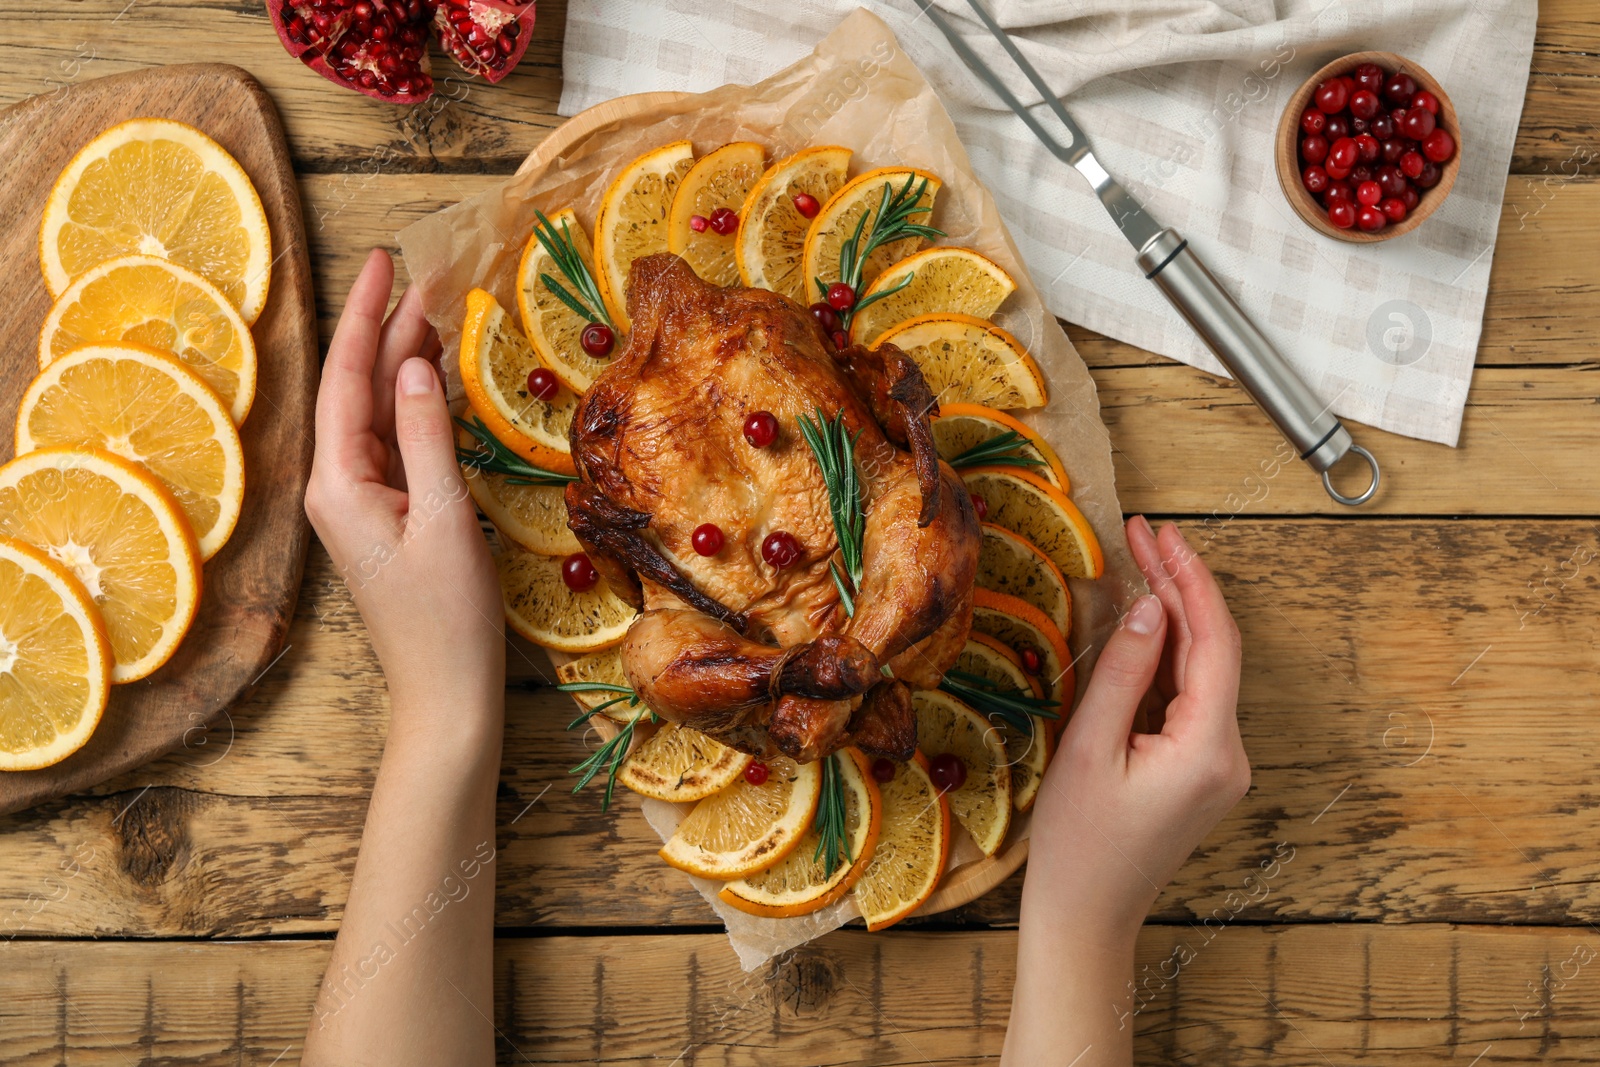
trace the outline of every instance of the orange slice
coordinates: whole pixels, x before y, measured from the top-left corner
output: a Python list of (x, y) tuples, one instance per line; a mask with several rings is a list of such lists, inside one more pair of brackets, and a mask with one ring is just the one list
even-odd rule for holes
[[(527, 551), (545, 555), (564, 556), (583, 550), (568, 526), (563, 485), (521, 485), (512, 476), (484, 470), (463, 462), (462, 469), (463, 478), (476, 505), (503, 537)], [(458, 431), (458, 448), (467, 452), (479, 451), (478, 442), (464, 428)]]
[(1043, 686), (1043, 695), (1056, 702), (1056, 717), (1048, 720), (1053, 732), (1059, 733), (1065, 723), (1076, 689), (1075, 671), (1069, 648), (1062, 632), (1036, 607), (1020, 599), (984, 589), (976, 589), (974, 595), (973, 633), (991, 636), (1017, 652), (1020, 662), (1027, 649), (1039, 654), (1039, 671), (1029, 675)]
[(0, 537), (0, 771), (30, 770), (53, 765), (81, 747), (94, 732), (108, 700), (112, 667), (111, 649), (98, 610), (70, 571), (34, 547), (17, 540)]
[(695, 162), (683, 178), (675, 194), (667, 229), (667, 250), (684, 258), (701, 279), (722, 287), (741, 283), (736, 257), (737, 232), (719, 233), (711, 223), (713, 214), (725, 210), (737, 218), (751, 189), (763, 174), (765, 147), (752, 142), (736, 142), (724, 145)]
[[(600, 651), (582, 654), (557, 668), (557, 676), (562, 683), (583, 682), (596, 682), (632, 689), (622, 664), (620, 647), (614, 646)], [(625, 723), (641, 717), (641, 706), (630, 706), (626, 701), (612, 704), (599, 713), (617, 722)], [(589, 710), (609, 701), (619, 694), (603, 691), (582, 691), (569, 693), (584, 710)]]
[(803, 269), (805, 238), (812, 220), (799, 211), (795, 202), (797, 196), (809, 196), (815, 201), (817, 214), (845, 183), (852, 151), (838, 146), (815, 146), (801, 151), (769, 167), (752, 189), (741, 208), (735, 255), (741, 281), (747, 287), (767, 288), (805, 305), (808, 288)]
[(59, 296), (73, 279), (105, 261), (130, 254), (157, 256), (201, 275), (222, 292), (247, 323), (255, 323), (266, 303), (272, 258), (270, 231), (259, 196), (239, 163), (216, 142), (194, 127), (168, 119), (142, 118), (123, 122), (104, 131), (76, 154), (57, 179), (43, 213), (39, 241), (41, 265), (51, 296)]
[[(910, 190), (923, 189), (918, 203), (931, 209), (941, 188), (940, 179), (927, 172), (907, 167), (884, 167), (869, 171), (848, 182), (824, 204), (807, 229), (802, 260), (803, 296), (796, 299), (803, 305), (823, 299), (825, 294), (816, 290), (818, 279), (825, 285), (840, 280), (840, 254), (845, 242), (853, 239), (863, 218), (867, 220), (861, 230), (864, 242), (883, 203), (886, 186), (892, 197), (910, 184)], [(910, 237), (879, 247), (868, 257), (862, 268), (861, 283), (866, 288), (890, 265), (914, 252), (926, 243), (922, 237)], [(932, 210), (911, 215), (911, 221), (926, 224)]]
[(545, 365), (496, 299), (484, 289), (472, 289), (468, 295), (460, 348), (460, 371), (465, 391), (472, 409), (500, 442), (538, 467), (561, 473), (575, 473), (568, 436), (579, 398), (568, 388), (558, 385), (550, 399), (541, 399), (529, 392), (529, 373)]
[(1012, 772), (1005, 744), (999, 731), (970, 707), (943, 691), (929, 690), (912, 694), (917, 717), (917, 747), (931, 760), (944, 753), (959, 758), (966, 772), (961, 785), (944, 793), (952, 814), (986, 857), (997, 853), (1010, 826), (1012, 807)]
[(1041, 370), (1019, 341), (999, 326), (968, 315), (938, 312), (914, 317), (890, 327), (876, 340), (878, 345), (893, 343), (917, 363), (940, 405), (970, 402), (996, 408), (1035, 408), (1044, 406), (1049, 396)]
[(835, 903), (854, 887), (873, 855), (880, 832), (882, 813), (881, 797), (866, 757), (853, 747), (831, 757), (843, 786), (846, 860), (829, 872), (821, 852), (822, 838), (815, 823), (783, 860), (765, 870), (728, 882), (718, 894), (721, 900), (746, 913), (770, 917), (789, 917), (808, 914)]
[(717, 741), (700, 731), (674, 723), (667, 723), (629, 754), (618, 775), (619, 782), (638, 794), (660, 800), (682, 803), (700, 800), (732, 784), (752, 761), (752, 757)]
[[(588, 390), (594, 378), (610, 364), (611, 356), (595, 357), (582, 347), (581, 336), (592, 320), (574, 310), (542, 279), (546, 276), (585, 306), (590, 304), (578, 286), (564, 274), (536, 231), (527, 240), (519, 264), (517, 279), (517, 306), (524, 329), (540, 363), (549, 368), (568, 389), (580, 394)], [(593, 253), (588, 237), (571, 208), (565, 208), (548, 217), (556, 237), (571, 248), (591, 281), (595, 279)], [(595, 318), (604, 319), (607, 310), (602, 306), (588, 308)], [(620, 339), (613, 337), (614, 347)]]
[(599, 288), (612, 320), (624, 333), (630, 329), (630, 321), (626, 311), (626, 284), (633, 261), (645, 255), (667, 251), (667, 229), (675, 193), (694, 161), (692, 143), (686, 140), (663, 145), (630, 162), (616, 177), (603, 195), (596, 222), (594, 248)]
[(221, 400), (200, 377), (167, 354), (140, 346), (89, 345), (75, 350), (49, 364), (35, 379), (20, 401), (15, 436), (15, 454), (22, 455), (45, 446), (97, 447), (134, 462), (158, 477), (177, 500), (195, 534), (203, 561), (215, 555), (230, 538), (242, 510), (245, 482), (244, 458), (238, 432)]
[(929, 778), (927, 758), (918, 751), (910, 762), (895, 764), (894, 778), (879, 784), (883, 807), (882, 824), (876, 849), (854, 888), (854, 897), (871, 932), (889, 927), (915, 912), (932, 894), (944, 872), (951, 836), (949, 803)]
[(250, 410), (256, 389), (257, 355), (249, 327), (221, 292), (203, 278), (178, 265), (152, 256), (129, 256), (101, 263), (76, 277), (59, 296), (47, 316), (40, 335), (39, 360), (41, 368), (78, 346), (95, 343), (135, 343), (173, 354), (201, 376), (228, 405), (234, 422), (240, 425)]
[(941, 456), (957, 470), (986, 465), (1015, 466), (1008, 462), (1000, 464), (988, 463), (976, 455), (961, 463), (956, 462), (963, 454), (986, 445), (999, 448), (1010, 441), (1010, 449), (1032, 465), (1015, 468), (1038, 475), (1063, 492), (1070, 490), (1070, 481), (1057, 455), (1040, 434), (1027, 424), (1002, 411), (976, 404), (954, 403), (941, 406), (938, 419), (933, 422), (934, 439)]
[(1064, 493), (1043, 479), (1013, 468), (979, 467), (961, 472), (968, 489), (986, 502), (985, 521), (1001, 526), (1027, 539), (1047, 555), (1069, 577), (1098, 578), (1104, 571), (1104, 559), (1101, 547), (1088, 521)]
[(1053, 561), (1030, 542), (1010, 531), (990, 523), (983, 523), (976, 583), (978, 587), (1013, 596), (1025, 601), (1042, 611), (1064, 636), (1071, 628), (1071, 595), (1063, 575)]
[[(1011, 780), (1011, 801), (1017, 811), (1026, 811), (1034, 803), (1053, 750), (1052, 720), (1040, 715), (1029, 716), (1030, 728), (1025, 731), (999, 714), (989, 714), (988, 721), (997, 731), (1004, 747)], [(1002, 689), (1018, 690), (1040, 698), (1047, 694), (1041, 679), (1025, 671), (1017, 654), (1005, 643), (986, 634), (974, 631), (956, 661), (955, 668), (987, 679)]]
[(798, 846), (812, 823), (820, 795), (821, 769), (818, 763), (800, 765), (784, 756), (764, 760), (769, 776), (759, 785), (753, 785), (741, 774), (726, 788), (698, 802), (658, 854), (667, 864), (697, 876), (725, 880), (746, 877), (778, 864)]
[(498, 556), (496, 561), (507, 622), (519, 635), (544, 647), (574, 654), (601, 650), (620, 643), (637, 614), (633, 607), (614, 595), (603, 580), (586, 592), (575, 592), (567, 587), (561, 578), (562, 559), (509, 548)]
[(850, 329), (850, 341), (871, 346), (891, 327), (908, 319), (937, 312), (962, 314), (981, 319), (991, 318), (1017, 285), (1001, 266), (972, 249), (942, 246), (930, 248), (910, 256), (885, 269), (860, 296)]
[(48, 448), (34, 451), (0, 467), (0, 536), (16, 538), (39, 548), (73, 573), (100, 611), (113, 654), (112, 683), (132, 682), (147, 676), (172, 657), (194, 617), (200, 598), (201, 574), (198, 547), (177, 502), (153, 476), (122, 458), (95, 449)]

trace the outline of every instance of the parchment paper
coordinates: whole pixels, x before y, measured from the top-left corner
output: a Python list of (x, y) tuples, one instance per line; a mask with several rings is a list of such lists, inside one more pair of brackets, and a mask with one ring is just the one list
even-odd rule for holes
[[(944, 243), (975, 248), (1004, 266), (1019, 284), (996, 318), (1030, 350), (1046, 376), (1050, 397), (1046, 408), (1019, 416), (1039, 430), (1059, 455), (1071, 481), (1071, 496), (1092, 525), (1104, 549), (1107, 570), (1097, 582), (1073, 580), (1073, 649), (1081, 691), (1099, 648), (1129, 602), (1146, 589), (1122, 534), (1108, 434), (1100, 418), (1095, 382), (1055, 319), (1048, 314), (988, 191), (977, 181), (947, 113), (882, 20), (860, 9), (848, 17), (806, 58), (755, 86), (730, 85), (652, 108), (622, 125), (607, 126), (582, 139), (549, 165), (524, 169), (494, 188), (418, 221), (398, 234), (405, 265), (444, 344), (451, 397), (462, 395), (454, 370), (467, 291), (482, 286), (512, 309), (517, 261), (535, 223), (534, 207), (548, 214), (570, 205), (591, 232), (599, 200), (614, 175), (637, 155), (672, 140), (691, 139), (698, 155), (737, 139), (767, 144), (769, 163), (808, 145), (837, 144), (853, 149), (852, 174), (885, 165), (910, 165), (934, 172), (945, 182), (931, 222), (947, 233)], [(732, 944), (746, 971), (859, 915), (851, 900), (799, 919), (767, 919), (750, 916), (721, 904), (712, 881), (690, 879), (726, 924)], [(646, 799), (643, 814), (665, 840), (685, 814), (675, 805)], [(980, 858), (969, 837), (958, 829), (952, 849), (951, 868)], [(1015, 818), (1007, 846), (1029, 835), (1029, 815)]]

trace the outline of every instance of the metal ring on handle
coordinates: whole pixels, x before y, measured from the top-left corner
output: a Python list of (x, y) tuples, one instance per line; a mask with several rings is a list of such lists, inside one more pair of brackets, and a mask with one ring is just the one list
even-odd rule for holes
[(1381, 476), (1379, 464), (1373, 455), (1360, 445), (1352, 444), (1349, 451), (1360, 455), (1366, 462), (1372, 474), (1370, 485), (1359, 496), (1351, 497), (1343, 495), (1333, 487), (1329, 471), (1323, 471), (1321, 476), (1325, 490), (1332, 499), (1345, 506), (1359, 506), (1370, 500), (1378, 490)]

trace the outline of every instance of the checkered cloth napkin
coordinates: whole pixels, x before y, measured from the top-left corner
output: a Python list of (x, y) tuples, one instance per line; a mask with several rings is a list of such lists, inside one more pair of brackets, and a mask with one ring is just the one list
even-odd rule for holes
[[(1501, 202), (1532, 55), (1537, 6), (1524, 0), (1185, 0), (1147, 6), (1120, 0), (989, 0), (989, 8), (1086, 129), (1100, 159), (1163, 224), (1177, 228), (1323, 399), (1341, 416), (1428, 441), (1456, 443), (1479, 338)], [(1368, 49), (1396, 52), (1420, 64), (1440, 81), (1457, 108), (1465, 149), (1459, 178), (1445, 203), (1411, 234), (1378, 244), (1354, 245), (1318, 236), (1292, 213), (1277, 183), (1273, 159), (1275, 127), (1288, 96), (1319, 66), (1343, 54)], [(1054, 159), (961, 63), (914, 0), (870, 0), (864, 5), (886, 21), (947, 106), (977, 171), (993, 193), (1052, 312), (1098, 332), (1218, 374), (1222, 368), (1134, 267), (1130, 249), (1080, 177)], [(703, 91), (729, 82), (755, 82), (807, 54), (856, 4), (843, 0), (570, 0), (564, 54), (563, 116), (622, 94), (653, 90)], [(961, 0), (935, 1), (1026, 104), (1039, 99)]]

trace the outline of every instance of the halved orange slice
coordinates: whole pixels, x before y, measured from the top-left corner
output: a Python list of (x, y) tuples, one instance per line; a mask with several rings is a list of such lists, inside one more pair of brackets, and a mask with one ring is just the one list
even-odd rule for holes
[(694, 162), (692, 143), (684, 139), (653, 149), (626, 165), (607, 189), (601, 201), (595, 226), (594, 249), (600, 291), (613, 320), (624, 333), (631, 327), (626, 310), (626, 282), (633, 262), (644, 255), (667, 251), (667, 228), (674, 198), (681, 181)]
[(911, 318), (889, 328), (877, 339), (877, 344), (893, 343), (916, 362), (940, 404), (971, 403), (997, 408), (1035, 408), (1044, 406), (1049, 396), (1042, 372), (1026, 349), (1009, 332), (994, 324), (968, 315), (937, 312)]
[(850, 329), (850, 341), (872, 347), (890, 327), (914, 317), (937, 312), (961, 314), (989, 320), (1017, 286), (1003, 267), (970, 248), (939, 246), (914, 254), (885, 269), (860, 296)]
[(804, 149), (768, 168), (750, 192), (740, 210), (740, 222), (736, 244), (736, 261), (743, 286), (769, 289), (805, 305), (809, 286), (802, 271), (806, 233), (813, 219), (798, 209), (797, 198), (810, 197), (813, 218), (845, 183), (852, 151), (838, 146), (817, 146)]
[(934, 892), (944, 872), (950, 843), (950, 808), (946, 797), (929, 778), (927, 757), (917, 751), (912, 761), (896, 764), (893, 778), (879, 784), (883, 807), (882, 824), (876, 848), (852, 893), (871, 932), (889, 927), (915, 912)]
[(952, 813), (986, 857), (996, 854), (1003, 842), (1010, 825), (1012, 808), (1012, 776), (1010, 762), (1000, 731), (967, 705), (941, 690), (925, 690), (912, 694), (916, 712), (918, 748), (931, 760), (943, 754), (959, 759), (965, 772), (961, 784), (944, 793)]
[(980, 467), (960, 472), (968, 490), (986, 501), (985, 521), (1001, 526), (1027, 539), (1052, 559), (1066, 576), (1097, 579), (1104, 571), (1104, 557), (1100, 544), (1087, 520), (1067, 496), (1044, 479), (1012, 468)]
[(812, 823), (820, 795), (821, 771), (819, 763), (800, 764), (779, 755), (763, 761), (769, 774), (758, 786), (741, 774), (726, 788), (698, 802), (658, 854), (669, 865), (702, 877), (726, 880), (749, 876), (778, 864), (797, 847)]
[[(1053, 750), (1053, 721), (1041, 715), (1029, 715), (1029, 728), (1025, 730), (999, 713), (990, 713), (987, 720), (998, 732), (1005, 749), (1011, 780), (1011, 798), (1016, 811), (1026, 811), (1033, 804)], [(974, 630), (957, 659), (955, 669), (987, 679), (1000, 689), (1018, 691), (1043, 699), (1048, 693), (1041, 678), (1026, 672), (1017, 653), (1002, 640)]]
[[(796, 300), (803, 305), (825, 298), (815, 287), (818, 279), (825, 285), (840, 280), (841, 250), (846, 242), (853, 239), (860, 225), (864, 240), (885, 200), (886, 189), (889, 196), (922, 189), (917, 205), (931, 209), (911, 216), (913, 222), (926, 224), (941, 186), (940, 178), (927, 172), (908, 167), (885, 167), (871, 170), (846, 183), (833, 197), (826, 201), (807, 229), (802, 262), (803, 296)], [(926, 243), (922, 237), (909, 237), (877, 248), (862, 265), (861, 283), (864, 290), (891, 264), (916, 251)]]
[(700, 800), (732, 784), (752, 761), (752, 757), (728, 746), (695, 729), (670, 722), (664, 724), (648, 739), (629, 754), (618, 775), (617, 781), (640, 795), (680, 804)]
[[(596, 682), (614, 686), (632, 688), (622, 664), (620, 647), (613, 646), (603, 650), (580, 655), (557, 668), (557, 676), (561, 683)], [(611, 704), (599, 713), (619, 723), (626, 723), (640, 717), (640, 706), (623, 701)], [(588, 710), (609, 702), (619, 694), (605, 691), (577, 691), (569, 693), (580, 706)]]
[[(551, 370), (566, 388), (580, 394), (587, 390), (596, 376), (610, 364), (612, 356), (599, 357), (589, 354), (582, 345), (582, 334), (593, 320), (579, 313), (558, 295), (551, 282), (588, 309), (595, 318), (603, 318), (606, 313), (602, 299), (595, 307), (582, 291), (584, 287), (567, 277), (537, 231), (529, 236), (519, 263), (517, 279), (517, 306), (526, 335), (540, 362)], [(593, 254), (589, 239), (571, 208), (565, 208), (548, 217), (557, 249), (570, 249), (587, 281), (596, 281)], [(621, 339), (613, 337), (614, 347)]]
[(545, 366), (493, 295), (482, 289), (472, 289), (467, 296), (467, 311), (463, 321), (459, 366), (465, 392), (472, 409), (500, 442), (538, 467), (561, 473), (575, 473), (568, 437), (578, 402), (577, 394), (557, 383), (548, 399), (531, 393), (529, 375)]
[[(581, 546), (568, 527), (563, 486), (556, 485), (518, 484), (514, 477), (462, 463), (462, 476), (475, 503), (503, 537), (527, 551), (545, 555), (564, 556), (581, 551)], [(479, 450), (478, 442), (464, 428), (458, 431), (458, 448), (470, 453)]]
[(997, 465), (1010, 466), (1038, 475), (1063, 492), (1070, 490), (1069, 479), (1057, 455), (1040, 434), (1029, 425), (1002, 411), (976, 404), (954, 403), (941, 406), (939, 416), (933, 423), (933, 434), (940, 455), (958, 471), (979, 466)]
[(502, 552), (496, 560), (507, 622), (514, 631), (532, 642), (551, 649), (574, 654), (601, 650), (620, 643), (637, 614), (633, 607), (614, 595), (603, 580), (586, 592), (576, 592), (568, 588), (561, 577), (562, 558), (525, 552), (513, 547)]
[(976, 583), (977, 587), (1013, 596), (1030, 603), (1044, 613), (1064, 636), (1071, 631), (1071, 594), (1064, 577), (1053, 561), (1030, 542), (1010, 531), (990, 523), (983, 523)]
[[(737, 229), (743, 222), (738, 216), (751, 189), (763, 174), (765, 147), (754, 142), (735, 142), (724, 145), (695, 162), (684, 176), (674, 196), (667, 232), (667, 250), (684, 258), (703, 280), (719, 286), (737, 285), (741, 281), (736, 260)], [(733, 220), (726, 232), (718, 232), (725, 219)]]

